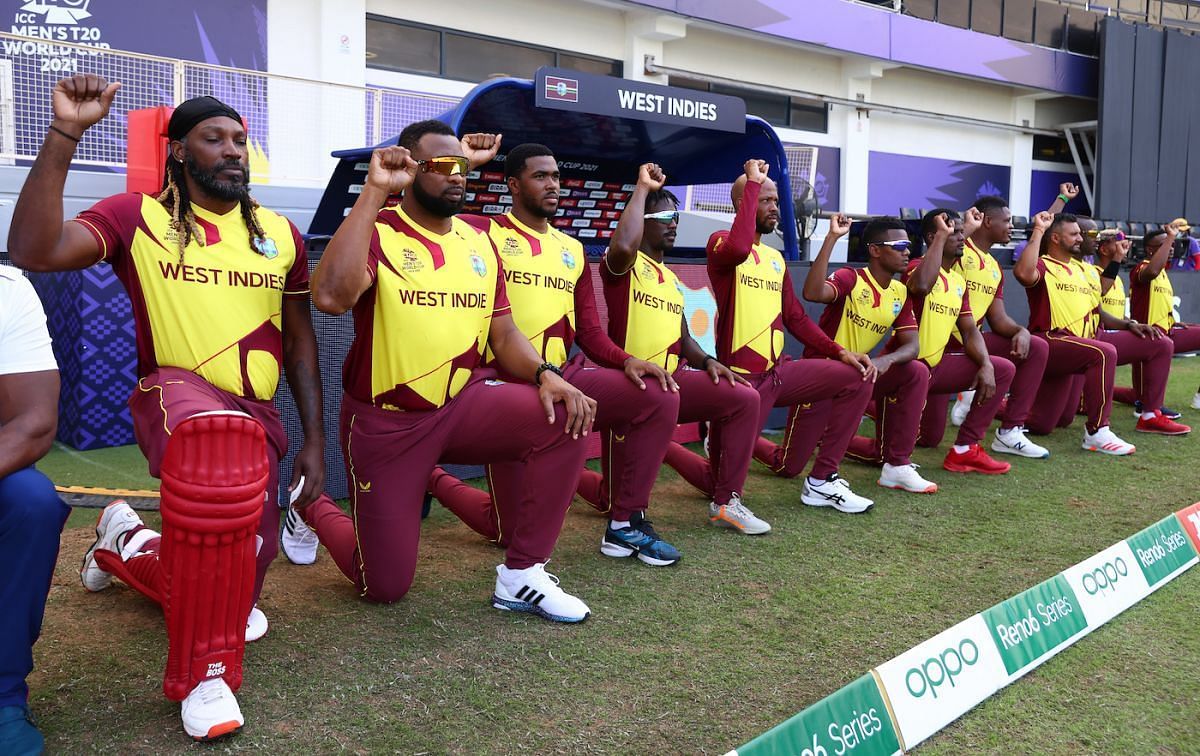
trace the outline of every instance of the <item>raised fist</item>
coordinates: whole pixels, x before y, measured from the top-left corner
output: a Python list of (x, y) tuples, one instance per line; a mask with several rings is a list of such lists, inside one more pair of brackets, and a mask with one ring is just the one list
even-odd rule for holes
[(1033, 227), (1036, 231), (1044, 233), (1053, 224), (1054, 216), (1047, 211), (1041, 211), (1034, 216), (1032, 220)]
[(946, 213), (939, 213), (934, 219), (937, 235), (948, 236), (953, 233), (953, 227), (949, 221)]
[(415, 178), (418, 165), (405, 147), (392, 146), (374, 150), (370, 161), (366, 183), (372, 187), (382, 190), (389, 195), (399, 194), (409, 187)]
[(744, 165), (744, 172), (748, 180), (760, 184), (766, 180), (769, 169), (767, 162), (759, 159), (749, 159)]
[(829, 229), (827, 235), (837, 239), (849, 233), (851, 226), (851, 220), (846, 216), (840, 213), (832, 215), (829, 219)]
[(1067, 198), (1068, 201), (1074, 199), (1079, 194), (1080, 188), (1069, 182), (1065, 182), (1059, 185), (1060, 194)]
[(660, 190), (664, 186), (666, 178), (665, 174), (659, 165), (654, 163), (646, 163), (640, 166), (637, 183), (652, 192)]
[(474, 133), (464, 135), (460, 141), (464, 156), (468, 158), (471, 168), (476, 168), (489, 162), (495, 157), (499, 150), (503, 134)]
[(963, 227), (964, 235), (969, 237), (982, 226), (984, 219), (984, 214), (978, 208), (972, 207), (963, 213)]
[(104, 77), (92, 74), (81, 74), (58, 81), (52, 92), (52, 106), (55, 121), (79, 134), (105, 117), (108, 113), (117, 91), (122, 85), (118, 82), (109, 83)]

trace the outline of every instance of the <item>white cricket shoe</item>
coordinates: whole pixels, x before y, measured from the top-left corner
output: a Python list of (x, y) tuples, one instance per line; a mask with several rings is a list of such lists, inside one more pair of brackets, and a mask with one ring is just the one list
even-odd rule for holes
[(874, 505), (872, 500), (854, 493), (847, 482), (835, 473), (828, 479), (817, 484), (813, 484), (810, 477), (806, 477), (803, 486), (801, 499), (802, 503), (809, 506), (820, 507), (830, 506), (844, 513), (861, 513), (870, 509)]
[(1005, 453), (1030, 458), (1046, 459), (1050, 456), (1050, 451), (1027, 438), (1023, 427), (1015, 427), (1006, 430), (1002, 429), (997, 429), (994, 441), (991, 445), (992, 452)]
[(1191, 402), (1191, 408), (1196, 409), (1200, 409), (1200, 392), (1197, 392), (1194, 396)]
[(184, 728), (188, 735), (198, 741), (207, 741), (235, 733), (244, 725), (244, 720), (235, 696), (223, 679), (218, 677), (200, 682), (183, 701), (181, 713)]
[(753, 512), (743, 504), (739, 496), (734, 494), (726, 505), (718, 505), (714, 502), (710, 502), (709, 509), (710, 523), (717, 526), (731, 528), (748, 535), (758, 535), (768, 533), (772, 527), (765, 521), (755, 516)]
[(954, 426), (961, 426), (972, 408), (976, 392), (972, 390), (959, 393), (952, 408), (950, 417), (951, 421)]
[(95, 559), (96, 550), (102, 549), (119, 553), (123, 560), (136, 553), (145, 542), (159, 535), (155, 531), (144, 529), (135, 534), (121, 549), (117, 549), (118, 538), (123, 534), (144, 523), (141, 518), (124, 500), (118, 499), (106, 506), (99, 517), (95, 529), (97, 537), (84, 556), (80, 573), (82, 584), (89, 592), (97, 592), (110, 587), (113, 578), (112, 574), (100, 568)]
[(1082, 448), (1089, 451), (1094, 451), (1115, 456), (1121, 456), (1133, 454), (1137, 450), (1135, 446), (1124, 441), (1115, 435), (1107, 425), (1098, 429), (1095, 434), (1089, 434), (1085, 431)]
[(254, 642), (261, 638), (267, 633), (269, 625), (266, 615), (254, 605), (248, 616), (245, 638), (246, 643)]
[(922, 494), (932, 494), (938, 491), (937, 484), (923, 478), (917, 471), (918, 465), (910, 463), (910, 464), (894, 466), (884, 462), (878, 484), (882, 487)]
[(319, 540), (317, 535), (303, 520), (295, 508), (290, 508), (285, 518), (281, 536), (281, 547), (286, 557), (291, 563), (299, 565), (312, 565), (316, 560)]
[(584, 602), (562, 590), (557, 577), (546, 572), (542, 562), (528, 568), (515, 570), (502, 565), (496, 566), (497, 576), (492, 603), (495, 608), (506, 611), (532, 613), (552, 621), (568, 623), (582, 622), (590, 616), (590, 610)]

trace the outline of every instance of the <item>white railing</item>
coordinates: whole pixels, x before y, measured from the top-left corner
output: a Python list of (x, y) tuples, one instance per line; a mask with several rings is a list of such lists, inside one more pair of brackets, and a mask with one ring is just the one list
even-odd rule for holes
[(128, 111), (176, 104), (199, 95), (213, 95), (241, 112), (248, 125), (254, 182), (301, 186), (325, 186), (334, 165), (330, 151), (378, 143), (399, 133), (407, 124), (446, 112), (458, 102), (457, 98), (369, 87), (358, 87), (103, 48), (0, 33), (0, 165), (29, 160), (36, 156), (51, 118), (51, 92), (57, 80), (75, 73), (94, 73), (123, 84), (108, 118), (90, 130), (77, 150), (77, 164), (122, 169), (126, 163)]

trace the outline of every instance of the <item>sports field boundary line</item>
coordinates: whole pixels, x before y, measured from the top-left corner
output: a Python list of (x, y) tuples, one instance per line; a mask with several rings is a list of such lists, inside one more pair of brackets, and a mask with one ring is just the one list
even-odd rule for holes
[(1003, 688), (1017, 680), (1200, 562), (1200, 506), (1199, 502), (1171, 514), (1048, 579), (945, 630), (880, 665), (725, 756), (765, 756), (769, 755), (828, 756), (853, 750), (856, 756), (892, 756), (912, 749)]

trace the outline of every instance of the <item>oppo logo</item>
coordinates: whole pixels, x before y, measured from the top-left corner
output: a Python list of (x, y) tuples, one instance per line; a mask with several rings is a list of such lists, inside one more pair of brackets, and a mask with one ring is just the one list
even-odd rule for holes
[(1084, 574), (1081, 583), (1087, 595), (1095, 595), (1115, 586), (1120, 579), (1128, 575), (1128, 567), (1122, 557), (1118, 557), (1115, 561), (1106, 562), (1092, 571)]
[(951, 687), (955, 686), (955, 677), (963, 672), (966, 667), (974, 665), (979, 659), (979, 648), (970, 638), (965, 638), (955, 647), (949, 647), (936, 656), (929, 658), (919, 666), (911, 668), (906, 674), (905, 683), (910, 694), (915, 698), (922, 698), (928, 691), (935, 700), (938, 696), (937, 688), (948, 682)]

